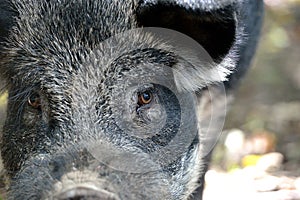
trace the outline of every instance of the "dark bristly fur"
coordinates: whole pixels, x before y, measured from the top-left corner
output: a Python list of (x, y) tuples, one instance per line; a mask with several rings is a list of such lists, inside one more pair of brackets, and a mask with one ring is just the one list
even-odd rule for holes
[[(226, 112), (225, 91), (229, 96), (249, 66), (254, 53), (261, 25), (263, 5), (262, 0), (127, 0), (0, 0), (0, 82), (0, 90), (8, 92), (7, 117), (1, 137), (1, 154), (8, 185), (8, 199), (155, 199), (201, 199), (203, 187), (203, 178), (209, 162), (211, 152)], [(140, 104), (141, 94), (153, 99), (150, 103)], [(208, 52), (199, 57), (202, 47)], [(159, 27), (167, 29), (144, 28), (140, 27)]]

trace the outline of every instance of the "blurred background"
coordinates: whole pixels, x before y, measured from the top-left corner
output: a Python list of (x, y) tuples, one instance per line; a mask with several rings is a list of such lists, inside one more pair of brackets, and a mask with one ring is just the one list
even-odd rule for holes
[[(237, 129), (242, 130), (235, 143), (236, 146), (239, 140), (244, 140), (246, 153), (260, 154), (275, 151), (281, 152), (284, 156), (285, 169), (290, 170), (294, 170), (300, 175), (300, 0), (265, 0), (265, 16), (264, 25), (256, 56), (251, 67), (237, 92), (236, 96), (228, 115), (225, 126), (225, 132), (222, 137), (224, 146), (226, 147), (227, 134), (235, 135), (239, 134), (230, 129)], [(261, 149), (259, 149), (259, 142), (261, 142)], [(219, 158), (215, 158), (218, 163)], [(235, 166), (226, 166), (230, 168)], [(256, 143), (258, 146), (254, 147)]]
[(300, 200), (300, 72), (300, 0), (265, 0), (265, 18), (261, 37), (256, 55), (251, 68), (248, 72), (236, 94), (235, 99), (229, 111), (225, 124), (224, 131), (214, 151), (211, 168), (206, 175), (206, 183), (205, 200), (221, 199), (292, 200)]
[[(214, 152), (211, 169), (207, 175), (207, 189), (205, 199), (215, 199), (219, 197), (211, 195), (218, 185), (229, 185), (236, 191), (236, 187), (240, 187), (240, 180), (233, 179), (236, 183), (228, 184), (227, 179), (223, 177), (228, 174), (233, 177), (251, 173), (253, 174), (249, 180), (261, 180), (266, 177), (270, 179), (254, 190), (256, 191), (265, 192), (285, 190), (292, 191), (298, 190), (299, 194), (295, 193), (293, 197), (279, 199), (300, 199), (300, 94), (300, 0), (265, 0), (265, 19), (262, 34), (253, 64), (238, 90), (231, 108), (228, 114), (223, 133), (217, 146)], [(5, 94), (0, 97), (0, 126), (2, 125), (5, 114), (4, 110), (7, 96)], [(260, 199), (270, 199), (275, 200), (278, 198), (273, 196), (269, 197), (264, 196)], [(224, 199), (231, 190), (226, 187), (224, 188), (229, 191), (224, 192)], [(271, 179), (268, 177), (276, 177), (281, 179)], [(282, 177), (287, 178), (282, 181)], [(244, 197), (248, 193), (243, 193)], [(241, 196), (236, 198), (241, 200)], [(231, 192), (231, 199), (233, 199)]]

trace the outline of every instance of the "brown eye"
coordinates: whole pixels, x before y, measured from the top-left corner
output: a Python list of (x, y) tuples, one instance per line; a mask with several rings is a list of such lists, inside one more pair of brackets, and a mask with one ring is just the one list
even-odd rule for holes
[(143, 92), (138, 95), (138, 105), (140, 106), (151, 103), (151, 102), (153, 98), (153, 94), (151, 92), (147, 91)]
[(41, 106), (41, 100), (39, 95), (37, 94), (33, 94), (29, 97), (28, 98), (28, 104), (32, 107), (36, 109), (39, 109)]

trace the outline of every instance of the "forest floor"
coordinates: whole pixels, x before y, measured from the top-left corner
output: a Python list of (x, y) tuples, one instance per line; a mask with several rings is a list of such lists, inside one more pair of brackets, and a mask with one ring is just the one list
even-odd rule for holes
[(205, 180), (206, 184), (203, 200), (216, 200), (220, 199), (241, 200), (241, 199), (246, 200), (300, 200), (300, 177), (295, 176), (291, 172), (277, 171), (276, 174), (272, 174), (268, 173), (258, 170), (254, 167), (248, 167), (243, 169), (238, 170), (228, 173), (212, 169), (207, 172)]

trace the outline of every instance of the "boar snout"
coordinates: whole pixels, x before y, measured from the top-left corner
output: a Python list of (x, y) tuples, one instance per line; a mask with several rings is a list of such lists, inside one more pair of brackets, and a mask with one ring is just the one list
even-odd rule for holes
[(80, 186), (64, 191), (58, 194), (56, 199), (59, 200), (118, 200), (118, 198), (116, 198), (114, 194), (111, 193), (104, 190), (100, 189), (90, 186)]

